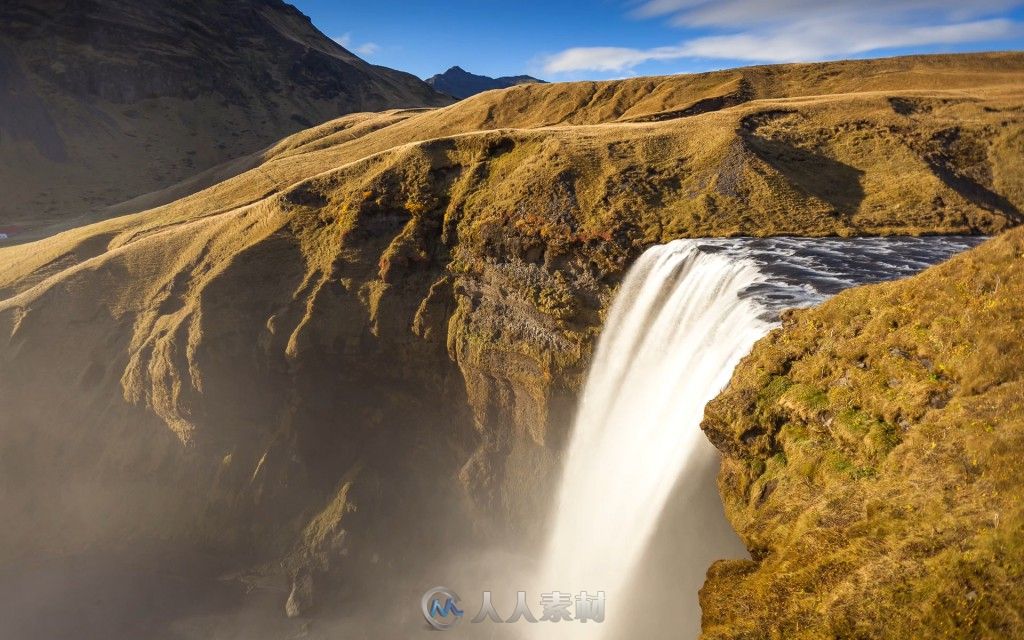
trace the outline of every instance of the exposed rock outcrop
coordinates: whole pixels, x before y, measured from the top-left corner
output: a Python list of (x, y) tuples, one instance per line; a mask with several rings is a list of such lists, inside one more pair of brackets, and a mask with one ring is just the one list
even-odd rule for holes
[(549, 481), (605, 309), (630, 261), (650, 244), (682, 236), (794, 234), (993, 233), (1016, 225), (1024, 204), (1021, 162), (1023, 56), (1008, 54), (934, 57), (759, 68), (668, 78), (516, 87), (435, 110), (350, 115), (286, 138), (264, 155), (258, 167), (172, 204), (78, 228), (29, 245), (0, 249), (0, 488), (0, 511), (10, 525), (0, 530), (0, 554), (49, 554), (96, 547), (175, 545), (215, 550), (225, 561), (294, 579), (308, 571), (316, 588), (406, 569), (428, 550), (512, 531), (528, 542), (547, 507)]

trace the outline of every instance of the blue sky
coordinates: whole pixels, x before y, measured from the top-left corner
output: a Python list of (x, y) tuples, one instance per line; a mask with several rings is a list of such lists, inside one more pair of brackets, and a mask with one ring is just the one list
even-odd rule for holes
[(476, 73), (494, 76), (526, 73), (550, 80), (598, 79), (691, 72), (750, 64), (883, 56), (908, 53), (1024, 49), (1024, 0), (687, 0), (490, 0), (341, 2), (337, 0), (290, 0), (324, 32), (367, 60), (427, 77), (456, 65)]

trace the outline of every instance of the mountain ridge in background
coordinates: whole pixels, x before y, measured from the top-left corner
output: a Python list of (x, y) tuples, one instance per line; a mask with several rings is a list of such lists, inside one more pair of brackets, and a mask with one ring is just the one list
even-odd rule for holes
[(0, 6), (0, 187), (0, 224), (27, 226), (64, 221), (173, 184), (227, 160), (251, 153), (291, 133), (350, 112), (444, 105), (452, 101), (410, 74), (366, 63), (317, 30), (303, 13), (279, 0), (222, 0), (216, 3), (109, 0), (11, 0)]
[(482, 92), (497, 89), (503, 89), (522, 84), (543, 83), (547, 82), (528, 75), (506, 76), (494, 78), (468, 72), (458, 66), (453, 66), (443, 73), (435, 75), (426, 80), (427, 84), (441, 92), (459, 99), (463, 99)]

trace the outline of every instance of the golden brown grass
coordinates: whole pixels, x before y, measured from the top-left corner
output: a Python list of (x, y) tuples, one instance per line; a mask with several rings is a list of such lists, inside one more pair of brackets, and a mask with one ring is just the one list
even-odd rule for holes
[[(629, 262), (651, 243), (684, 236), (723, 235), (996, 232), (1018, 223), (1023, 200), (1024, 54), (991, 54), (753, 68), (693, 76), (521, 87), (481, 95), (443, 109), (351, 115), (287, 138), (264, 154), (215, 171), (172, 193), (252, 167), (203, 191), (151, 209), (98, 221), (30, 244), (0, 249), (0, 462), (0, 479), (19, 490), (0, 495), (0, 510), (11, 524), (0, 532), (0, 551), (13, 554), (153, 539), (217, 547), (225, 558), (271, 566), (283, 558), (305, 558), (320, 515), (345, 512), (344, 565), (429, 545), (421, 537), (446, 537), (499, 523), (504, 531), (546, 509), (545, 492), (605, 310)], [(838, 416), (872, 444), (860, 455), (827, 463), (839, 469), (875, 468), (893, 439), (871, 413)], [(819, 388), (778, 388), (788, 406), (818, 403)], [(437, 522), (430, 495), (463, 495), (448, 520)], [(89, 502), (68, 499), (68, 486), (90, 496)], [(760, 462), (772, 474), (784, 461), (771, 457)], [(134, 203), (141, 208), (169, 196), (166, 192)]]
[[(479, 96), (445, 109), (351, 115), (288, 138), (264, 154), (237, 161), (165, 191), (135, 200), (117, 210), (150, 206), (246, 168), (255, 167), (198, 194), (140, 214), (107, 221), (20, 251), (27, 260), (13, 272), (6, 267), (20, 261), (19, 250), (5, 250), (0, 284), (12, 282), (74, 250), (86, 238), (108, 233), (118, 236), (111, 246), (157, 228), (169, 228), (198, 218), (232, 212), (260, 200), (273, 199), (301, 183), (337, 183), (335, 199), (353, 209), (385, 174), (404, 174), (402, 189), (428, 189), (429, 172), (448, 171), (453, 179), (423, 197), (453, 199), (447, 206), (465, 209), (480, 224), (531, 225), (531, 215), (553, 225), (551, 207), (564, 207), (585, 236), (633, 233), (641, 243), (684, 235), (901, 233), (994, 231), (1019, 218), (1023, 194), (1020, 165), (1024, 147), (1021, 131), (1022, 55), (990, 54), (751, 68), (707, 74), (598, 83), (527, 85)], [(708, 113), (686, 113), (696, 103), (712, 104)], [(572, 197), (557, 206), (560, 189)]]
[(721, 562), (712, 569), (702, 595), (706, 638), (802, 638), (1019, 637), (1024, 631), (1024, 470), (1019, 463), (1024, 437), (1024, 231), (1015, 230), (909, 280), (849, 290), (814, 310), (795, 312), (740, 364), (728, 389), (707, 408), (704, 429), (726, 455), (719, 482), (730, 518), (754, 554), (754, 562)]

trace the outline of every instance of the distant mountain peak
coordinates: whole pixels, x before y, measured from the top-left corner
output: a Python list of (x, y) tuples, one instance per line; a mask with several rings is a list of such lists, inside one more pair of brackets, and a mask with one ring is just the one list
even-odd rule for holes
[(495, 78), (471, 73), (457, 65), (451, 67), (442, 74), (436, 74), (425, 81), (436, 90), (460, 99), (469, 97), (485, 91), (508, 88), (519, 84), (544, 83), (545, 81), (526, 75), (506, 76)]

